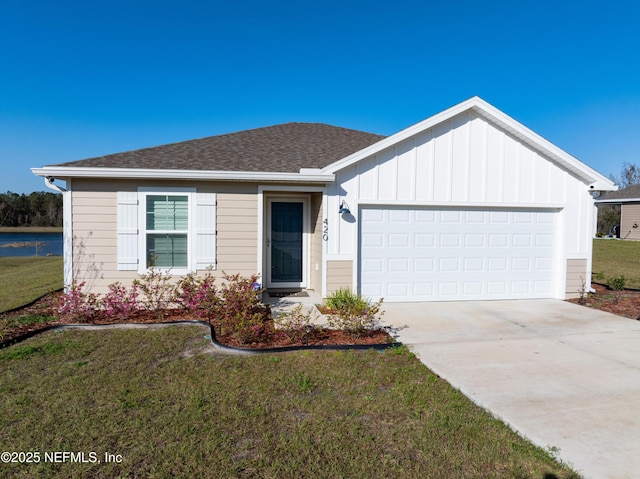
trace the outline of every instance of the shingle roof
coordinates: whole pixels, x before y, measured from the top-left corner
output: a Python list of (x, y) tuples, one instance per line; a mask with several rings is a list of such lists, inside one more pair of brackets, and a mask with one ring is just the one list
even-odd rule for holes
[(87, 159), (63, 163), (51, 166), (107, 168), (171, 169), (217, 171), (276, 172), (297, 172), (302, 168), (321, 168), (375, 143), (385, 137), (379, 135), (318, 123), (288, 123), (278, 125), (192, 140)]
[(607, 192), (603, 195), (602, 199), (610, 200), (611, 199), (635, 199), (640, 198), (640, 184), (638, 185), (634, 185), (617, 191), (613, 191)]

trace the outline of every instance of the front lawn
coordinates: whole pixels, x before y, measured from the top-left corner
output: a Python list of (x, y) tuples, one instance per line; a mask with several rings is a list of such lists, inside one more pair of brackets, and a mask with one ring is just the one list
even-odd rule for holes
[(621, 275), (626, 278), (625, 287), (640, 289), (640, 241), (601, 239), (595, 239), (593, 243), (593, 264), (592, 268), (594, 281), (608, 286), (610, 278)]
[[(2, 477), (143, 477), (148, 478), (201, 477), (315, 477), (517, 478), (572, 477), (578, 476), (526, 441), (432, 373), (403, 347), (386, 351), (302, 352), (248, 356), (223, 355), (210, 349), (206, 328), (173, 326), (159, 329), (48, 332), (0, 351), (0, 415), (3, 425), (0, 431), (0, 451), (39, 452), (40, 462), (0, 464)], [(64, 451), (83, 454), (84, 461), (44, 462), (44, 455)]]
[(61, 289), (63, 285), (63, 257), (50, 256), (52, 257), (0, 257), (0, 313), (29, 303), (49, 292)]

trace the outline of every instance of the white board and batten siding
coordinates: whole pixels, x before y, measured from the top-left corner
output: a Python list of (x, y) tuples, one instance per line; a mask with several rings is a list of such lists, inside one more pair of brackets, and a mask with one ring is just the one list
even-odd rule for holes
[[(513, 247), (519, 240), (531, 244), (527, 262), (530, 274), (526, 281), (516, 281), (513, 273), (507, 291), (517, 291), (521, 287), (528, 291), (521, 294), (504, 293), (504, 297), (564, 297), (566, 259), (590, 257), (590, 234), (593, 203), (583, 182), (535, 149), (470, 109), (335, 173), (337, 181), (328, 187), (328, 212), (337, 211), (342, 200), (347, 202), (353, 216), (350, 222), (336, 214), (327, 214), (330, 235), (327, 247), (327, 261), (353, 260), (353, 283), (366, 293), (367, 273), (361, 255), (368, 258), (362, 235), (370, 234), (366, 214), (437, 215), (436, 228), (444, 228), (443, 220), (449, 215), (458, 215), (463, 219), (448, 236), (433, 236), (434, 247), (444, 248), (447, 241), (452, 240), (451, 250), (459, 268), (473, 263), (466, 254), (465, 241), (477, 234), (488, 249), (501, 228), (491, 220), (502, 215), (509, 217), (508, 240)], [(451, 293), (451, 298), (493, 298), (489, 284), (458, 282), (457, 293)], [(435, 300), (447, 296), (444, 280), (432, 282), (432, 294), (416, 295), (414, 283), (414, 297)], [(434, 275), (445, 278), (443, 251), (431, 256), (442, 266), (434, 270)], [(532, 218), (528, 233), (518, 230), (517, 221), (525, 217)], [(542, 236), (553, 241), (541, 250), (535, 250)], [(407, 223), (406, 238), (420, 239)], [(483, 217), (475, 231), (470, 217)], [(491, 253), (485, 251), (481, 255), (487, 262)], [(515, 257), (511, 256), (511, 268), (517, 268)], [(392, 231), (381, 231), (373, 234), (392, 235)]]

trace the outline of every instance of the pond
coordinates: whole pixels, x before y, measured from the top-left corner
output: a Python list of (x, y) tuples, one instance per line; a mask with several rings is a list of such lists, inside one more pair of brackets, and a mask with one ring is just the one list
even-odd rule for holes
[(0, 232), (0, 257), (23, 256), (34, 256), (63, 255), (63, 233), (8, 233)]

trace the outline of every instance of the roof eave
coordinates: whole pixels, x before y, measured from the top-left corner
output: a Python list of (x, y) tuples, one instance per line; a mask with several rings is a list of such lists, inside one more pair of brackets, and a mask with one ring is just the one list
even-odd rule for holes
[(640, 198), (617, 198), (613, 199), (609, 199), (597, 200), (595, 202), (598, 204), (602, 203), (605, 204), (607, 203), (612, 204), (633, 203), (640, 203)]
[(299, 173), (287, 172), (263, 172), (229, 171), (188, 170), (166, 169), (104, 168), (49, 166), (30, 169), (36, 176), (60, 178), (127, 179), (168, 180), (237, 181), (258, 182), (263, 181), (278, 182), (332, 183), (335, 179), (335, 175), (307, 170), (303, 170)]

